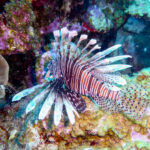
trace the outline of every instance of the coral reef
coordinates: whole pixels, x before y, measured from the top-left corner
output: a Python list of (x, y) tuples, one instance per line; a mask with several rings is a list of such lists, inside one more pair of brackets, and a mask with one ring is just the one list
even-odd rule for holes
[(22, 0), (18, 1), (18, 0), (17, 1), (11, 0), (9, 4), (8, 2), (5, 6), (5, 11), (6, 11), (5, 15), (6, 21), (10, 28), (13, 28), (11, 29), (22, 31), (26, 29), (29, 30), (28, 28), (33, 25), (33, 22), (34, 24), (36, 18), (34, 13), (32, 9), (32, 6), (30, 2), (26, 0)]
[(2, 15), (0, 15), (0, 25), (1, 23), (0, 29), (1, 33), (0, 34), (0, 53), (4, 55), (9, 54), (13, 54), (21, 52), (25, 52), (29, 50), (34, 47), (39, 48), (39, 46), (42, 46), (38, 43), (37, 43), (35, 39), (38, 37), (38, 33), (34, 39), (35, 35), (32, 26), (28, 27), (28, 30), (22, 29), (22, 31), (17, 30), (5, 25)]
[(5, 54), (11, 54), (19, 52), (23, 52), (29, 50), (31, 47), (27, 44), (30, 40), (28, 36), (24, 33), (21, 33), (17, 31), (11, 29), (5, 26), (4, 23), (1, 22), (1, 26), (0, 28), (1, 32), (0, 43), (0, 53), (4, 55)]
[(41, 47), (40, 40), (40, 34), (38, 28), (36, 24), (36, 17), (32, 9), (32, 7), (31, 2), (27, 1), (28, 0), (15, 1), (11, 0), (10, 2), (5, 5), (5, 11), (7, 11), (0, 15), (0, 26), (1, 24), (0, 31), (1, 31), (0, 38), (0, 53), (3, 54), (13, 54), (21, 52), (25, 52), (34, 48), (35, 49), (39, 49), (40, 45)]
[(86, 13), (87, 17), (85, 18), (88, 18), (88, 21), (94, 29), (100, 32), (101, 31), (111, 30), (109, 29), (112, 28), (112, 24), (110, 19), (108, 19), (102, 11), (101, 8), (100, 8), (96, 5), (92, 5), (94, 6), (90, 6), (87, 11), (87, 15)]
[[(104, 0), (100, 1), (96, 1), (95, 4), (96, 5), (90, 5), (87, 10), (83, 19), (86, 24), (85, 28), (86, 27), (92, 32), (107, 32), (111, 30), (109, 29), (116, 29), (122, 25), (125, 21), (127, 17), (126, 16), (124, 11), (125, 9), (128, 5), (128, 1), (111, 1)], [(91, 31), (90, 29), (91, 27)]]
[(143, 17), (145, 15), (148, 17), (150, 17), (150, 1), (148, 0), (137, 0), (133, 1), (131, 0), (130, 5), (129, 4), (128, 8), (124, 11), (132, 15), (137, 15), (141, 17)]

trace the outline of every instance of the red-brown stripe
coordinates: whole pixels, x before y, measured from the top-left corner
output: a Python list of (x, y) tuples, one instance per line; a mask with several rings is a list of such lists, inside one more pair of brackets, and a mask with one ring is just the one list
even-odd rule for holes
[(101, 82), (100, 81), (97, 93), (97, 95), (98, 97), (101, 90), (102, 85), (105, 83)]
[(91, 85), (93, 78), (93, 76), (91, 75), (88, 86), (88, 91), (92, 96), (92, 93), (90, 91)]
[(83, 73), (86, 68), (86, 66), (82, 67), (84, 68), (81, 68), (79, 75), (78, 82), (78, 91), (81, 95), (82, 93), (82, 91), (80, 91), (81, 84), (83, 84), (83, 82), (84, 78), (83, 81), (81, 77)]

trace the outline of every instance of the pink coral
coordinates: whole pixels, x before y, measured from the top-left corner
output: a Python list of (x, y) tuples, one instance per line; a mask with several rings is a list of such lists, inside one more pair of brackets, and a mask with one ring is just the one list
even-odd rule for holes
[(1, 24), (0, 29), (1, 33), (0, 38), (0, 53), (3, 54), (12, 54), (20, 52), (23, 52), (30, 49), (31, 47), (28, 43), (30, 42), (30, 38), (29, 35), (25, 34), (25, 33), (10, 29), (10, 28), (5, 25), (2, 21), (2, 18), (0, 21), (0, 26)]
[(85, 30), (79, 22), (76, 22), (72, 23), (66, 20), (62, 23), (61, 22), (58, 18), (57, 18), (52, 21), (54, 22), (51, 22), (48, 26), (44, 27), (41, 27), (40, 31), (42, 35), (43, 34), (47, 34), (54, 31), (54, 30), (58, 30), (62, 27), (70, 26), (70, 30), (76, 30), (78, 32), (82, 32), (80, 31)]
[(34, 12), (33, 13), (31, 2), (30, 2), (27, 0), (16, 0), (18, 1), (11, 0), (9, 4), (8, 2), (5, 6), (5, 10), (6, 12), (1, 15), (0, 16), (0, 53), (3, 54), (14, 54), (20, 52), (25, 52), (31, 49), (39, 49), (40, 45), (41, 47), (41, 42), (40, 35), (39, 31), (36, 25), (36, 18)]
[(18, 0), (17, 1), (11, 0), (11, 2), (6, 4), (5, 7), (6, 12), (5, 16), (9, 26), (14, 29), (21, 30), (24, 28), (25, 28), (31, 25), (35, 22), (35, 18), (36, 18), (32, 9), (31, 4), (31, 3), (26, 0), (22, 0), (18, 1)]

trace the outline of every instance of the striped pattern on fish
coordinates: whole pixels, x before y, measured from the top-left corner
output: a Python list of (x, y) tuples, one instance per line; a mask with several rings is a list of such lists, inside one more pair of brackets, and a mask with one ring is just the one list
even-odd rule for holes
[[(113, 100), (117, 100), (119, 99), (119, 95), (120, 89), (114, 85), (113, 86), (113, 82), (122, 85), (126, 84), (125, 80), (119, 76), (115, 76), (110, 74), (109, 78), (112, 78), (112, 82), (107, 81), (102, 75), (103, 74), (108, 73), (106, 75), (110, 73), (125, 69), (131, 67), (130, 65), (107, 65), (111, 63), (122, 59), (131, 58), (131, 56), (127, 55), (119, 56), (101, 60), (100, 59), (106, 56), (112, 52), (118, 49), (121, 45), (116, 45), (102, 52), (100, 52), (91, 57), (90, 56), (94, 50), (96, 50), (100, 48), (96, 43), (96, 39), (91, 39), (88, 44), (84, 48), (80, 50), (79, 46), (81, 42), (82, 41), (87, 39), (87, 35), (81, 35), (79, 40), (77, 44), (76, 45), (70, 42), (73, 37), (77, 35), (78, 34), (74, 31), (68, 31), (67, 27), (60, 30), (62, 31), (54, 31), (55, 42), (53, 42), (53, 49), (57, 49), (57, 51), (59, 54), (59, 60), (58, 60), (60, 64), (61, 74), (62, 77), (66, 86), (73, 91), (74, 91), (80, 94), (88, 96), (87, 95), (107, 98)], [(90, 45), (95, 45), (92, 49), (87, 52), (86, 50), (87, 50)], [(101, 63), (103, 66), (102, 65), (103, 70), (101, 70)], [(98, 74), (101, 74), (101, 76), (99, 78)], [(60, 38), (61, 36), (61, 40), (59, 40)]]
[[(82, 99), (81, 95), (92, 96), (100, 107), (104, 107), (104, 110), (113, 110), (113, 112), (118, 111), (116, 107), (116, 101), (118, 101), (120, 97), (121, 89), (116, 85), (121, 85), (121, 86), (126, 84), (126, 80), (120, 76), (114, 73), (118, 71), (126, 69), (131, 67), (130, 65), (116, 64), (111, 65), (111, 63), (127, 58), (131, 58), (131, 56), (127, 55), (105, 58), (103, 58), (119, 48), (122, 45), (115, 45), (105, 50), (92, 55), (92, 52), (101, 48), (95, 43), (97, 43), (95, 39), (91, 39), (85, 46), (85, 47), (80, 49), (81, 42), (87, 39), (87, 35), (83, 34), (81, 35), (77, 44), (71, 42), (74, 37), (78, 35), (76, 31), (70, 31), (65, 27), (60, 30), (57, 30), (53, 32), (55, 40), (51, 43), (52, 47), (52, 50), (44, 53), (41, 57), (41, 74), (45, 80), (45, 83), (37, 85), (31, 88), (24, 90), (13, 97), (12, 101), (16, 101), (21, 100), (24, 96), (32, 95), (32, 98), (26, 108), (26, 114), (32, 111), (34, 113), (37, 107), (39, 111), (38, 120), (44, 120), (50, 113), (54, 105), (54, 124), (57, 126), (60, 122), (62, 115), (64, 107), (71, 124), (75, 124), (75, 115), (79, 117), (77, 112), (82, 112), (86, 109), (86, 104), (84, 99)], [(91, 49), (88, 48), (94, 45), (95, 46)]]
[(116, 100), (119, 98), (119, 91), (112, 91), (108, 89), (103, 81), (101, 81), (95, 77), (87, 70), (88, 66), (80, 66), (80, 64), (75, 65), (75, 61), (72, 60), (68, 63), (71, 69), (67, 72), (66, 73), (64, 76), (65, 85), (70, 88), (74, 91), (83, 95), (89, 96), (88, 95), (100, 97), (104, 97), (109, 99)]

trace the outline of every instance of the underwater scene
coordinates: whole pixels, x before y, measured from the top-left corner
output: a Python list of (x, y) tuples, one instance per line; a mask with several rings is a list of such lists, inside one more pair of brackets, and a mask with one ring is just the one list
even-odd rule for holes
[(0, 150), (150, 150), (150, 0), (0, 0)]

